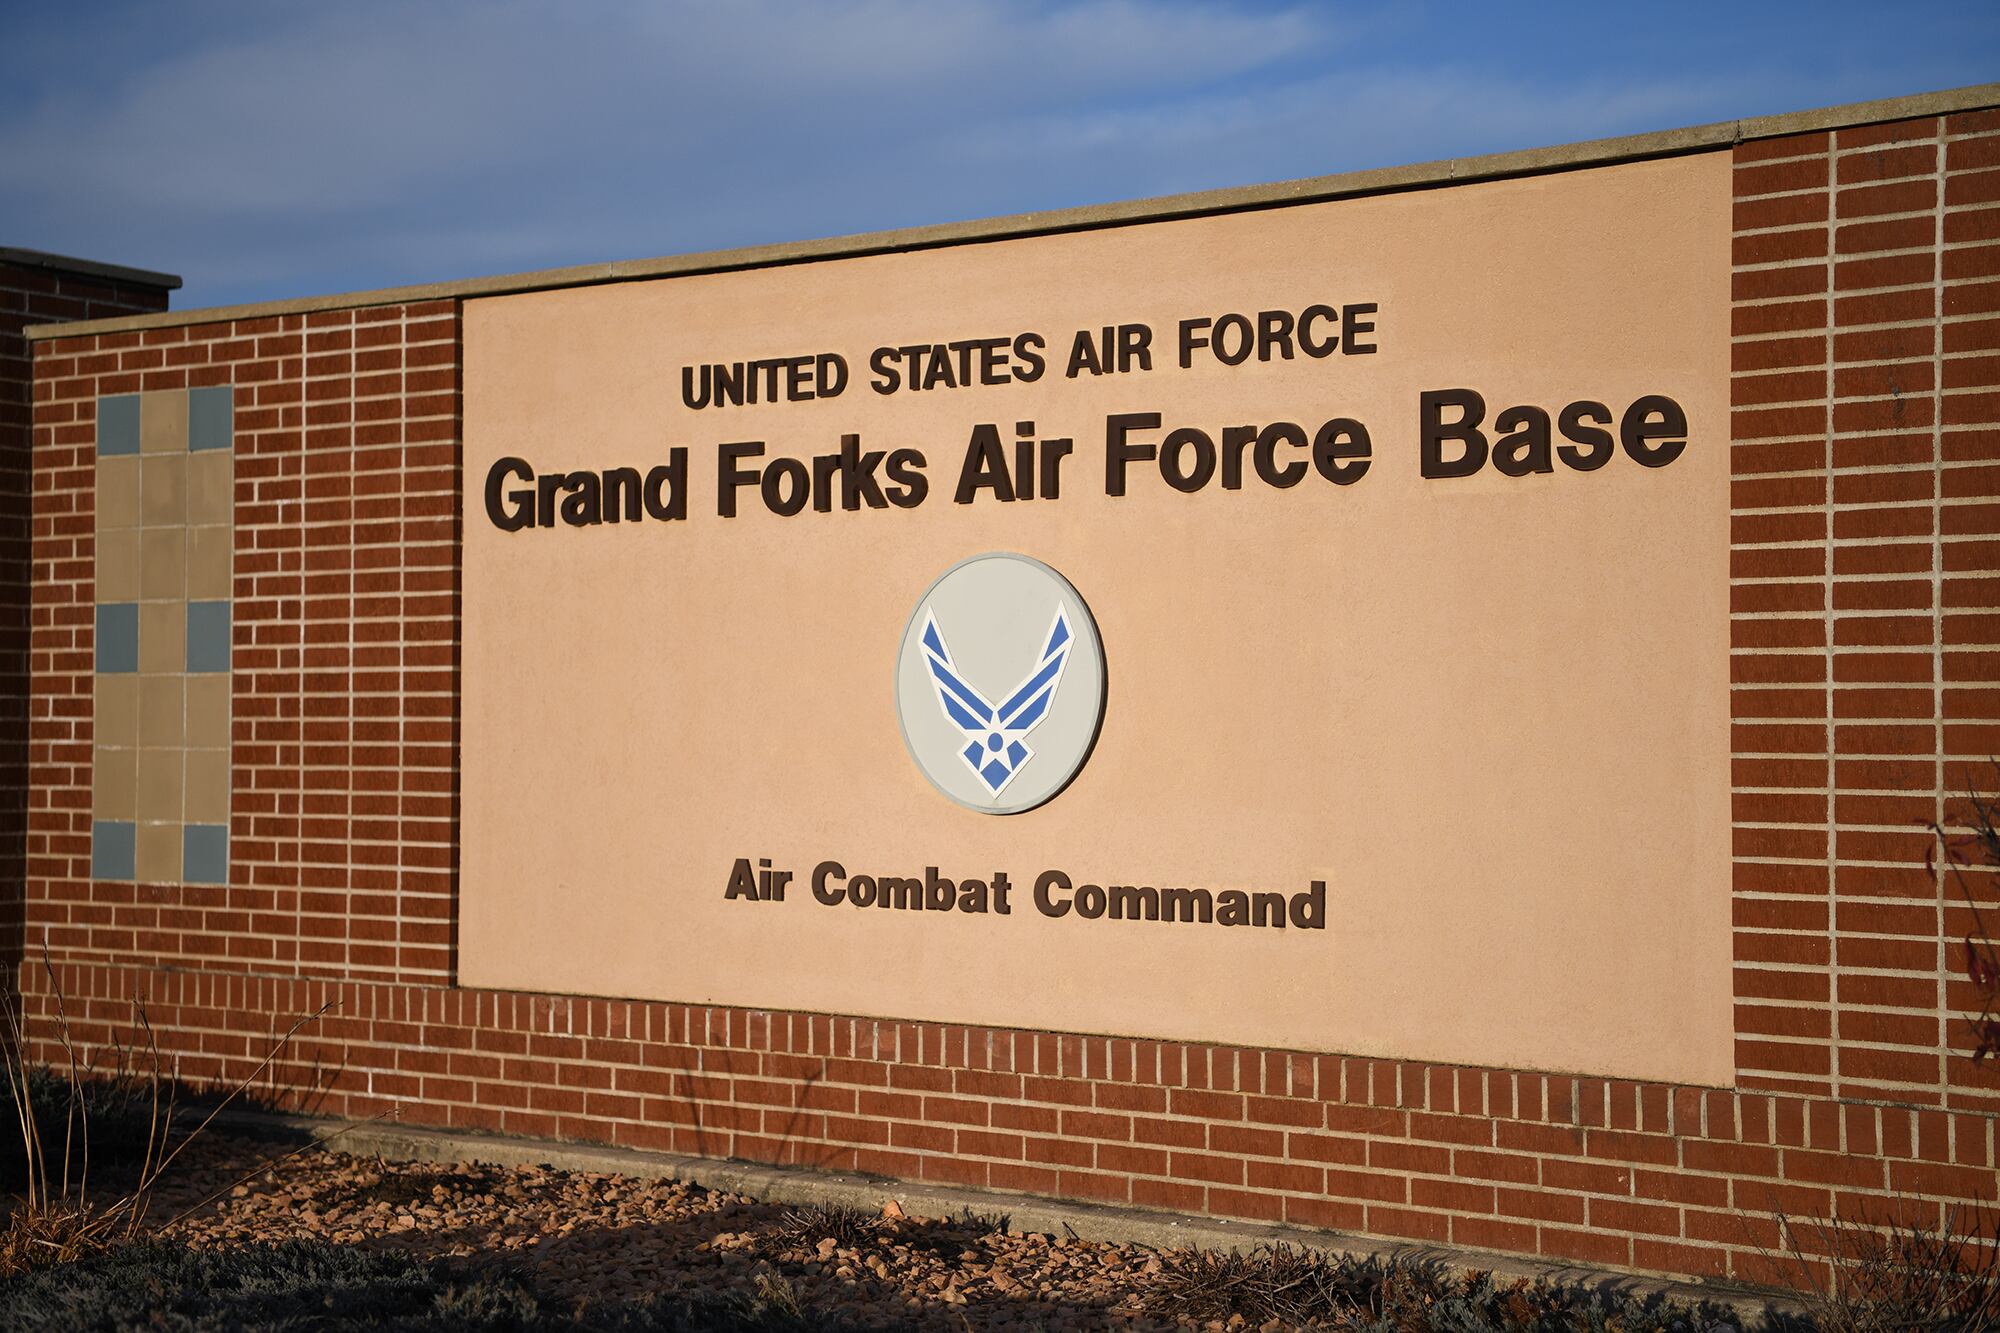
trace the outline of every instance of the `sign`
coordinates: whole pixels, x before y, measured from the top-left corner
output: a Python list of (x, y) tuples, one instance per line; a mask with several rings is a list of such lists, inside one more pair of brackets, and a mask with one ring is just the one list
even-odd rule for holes
[(1515, 180), (872, 256), (468, 300), (465, 323), (461, 975), (465, 984), (1723, 1083), (1733, 1071), (1729, 854), (1728, 153), (1720, 152)]

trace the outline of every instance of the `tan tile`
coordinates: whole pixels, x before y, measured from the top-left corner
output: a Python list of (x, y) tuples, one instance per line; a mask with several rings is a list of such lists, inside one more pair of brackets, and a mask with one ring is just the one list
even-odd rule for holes
[(178, 746), (183, 743), (185, 699), (184, 678), (179, 676), (140, 676), (139, 728), (140, 744), (150, 747)]
[(187, 520), (186, 493), (189, 454), (144, 455), (139, 459), (142, 469), (140, 514), (144, 526), (184, 526)]
[(137, 527), (140, 519), (140, 470), (143, 459), (139, 456), (115, 456), (99, 459), (96, 464), (96, 528), (100, 530)]
[(189, 434), (188, 394), (186, 390), (166, 390), (143, 393), (140, 399), (141, 449), (143, 453), (184, 453), (188, 452)]
[(179, 747), (167, 748), (147, 748), (139, 750), (136, 775), (137, 817), (142, 821), (180, 821), (183, 816), (184, 752)]
[(126, 602), (138, 600), (140, 593), (140, 534), (137, 528), (121, 528), (103, 531), (96, 537), (95, 572), (96, 589), (94, 598), (99, 602)]
[(136, 829), (136, 877), (140, 882), (173, 883), (181, 880), (182, 824), (176, 823), (141, 824)]
[(93, 816), (105, 820), (133, 821), (136, 816), (136, 780), (138, 751), (134, 749), (113, 749), (101, 745), (96, 748), (93, 758)]
[(186, 669), (186, 602), (178, 600), (166, 602), (142, 602), (139, 608), (139, 669), (142, 674), (179, 673)]
[(184, 600), (186, 596), (187, 573), (186, 569), (187, 539), (185, 529), (174, 527), (149, 528), (141, 530), (140, 553), (140, 591), (143, 598)]
[(95, 706), (93, 733), (96, 744), (129, 747), (137, 746), (139, 739), (138, 714), (140, 676), (124, 673), (98, 674), (95, 678)]
[(230, 800), (230, 754), (228, 750), (190, 749), (185, 752), (184, 817), (188, 823), (228, 824)]
[(185, 736), (186, 744), (203, 747), (228, 747), (232, 740), (230, 713), (230, 675), (223, 673), (192, 675), (186, 678), (185, 709), (186, 725)]
[(233, 520), (233, 453), (228, 450), (210, 450), (190, 455), (188, 459), (188, 522), (195, 525), (230, 524)]
[(233, 595), (233, 528), (226, 526), (189, 528), (187, 544), (187, 595), (190, 600), (229, 600)]

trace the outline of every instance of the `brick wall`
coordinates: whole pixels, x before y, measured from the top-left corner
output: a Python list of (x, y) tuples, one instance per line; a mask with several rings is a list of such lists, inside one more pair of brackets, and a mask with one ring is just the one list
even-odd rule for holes
[(1952, 814), (1955, 794), (2000, 783), (2000, 559), (2000, 132), (2000, 114), (1984, 112), (1761, 141), (1737, 149), (1733, 585), (1735, 651), (1738, 1062), (1742, 1086), (1993, 1112), (1995, 1083), (1971, 1069), (1962, 1013), (1977, 1007), (1950, 946), (1972, 927), (1959, 888), (1924, 869), (1925, 825)]
[(280, 1072), (279, 1086), (307, 1087), (326, 1070), (339, 1071), (323, 1112), (849, 1170), (1251, 1219), (1272, 1220), (1677, 1273), (1758, 1276), (1777, 1239), (1770, 1213), (1819, 1214), (1874, 1204), (1937, 1220), (1941, 1199), (1994, 1198), (1994, 1117), (1909, 1106), (1298, 1053), (799, 1014), (255, 974), (241, 968), (64, 962), (56, 970), (83, 1040), (102, 1041), (126, 1025), (136, 995), (194, 1078), (247, 1073), (291, 1016), (337, 1002)]
[[(1777, 1241), (1771, 1216), (1883, 1208), (1935, 1222), (1949, 1200), (1995, 1200), (2000, 1077), (1965, 1060), (1968, 994), (1947, 944), (1967, 927), (1956, 891), (1923, 869), (1924, 832), (2000, 744), (1997, 416), (2000, 115), (1985, 113), (1744, 144), (1737, 149), (1734, 567), (1738, 1080), (1725, 1089), (1061, 1034), (461, 989), (451, 986), (455, 750), (457, 325), (448, 303), (57, 340), (38, 347), (33, 909), (87, 1041), (111, 1037), (139, 996), (190, 1076), (244, 1073), (289, 1016), (337, 1001), (281, 1073), (292, 1086), (336, 1070), (325, 1111), (844, 1169), (1227, 1216), (1291, 1222), (1676, 1273), (1758, 1276)], [(88, 883), (90, 411), (98, 393), (224, 381), (238, 385), (235, 874), (226, 890)]]
[(23, 948), (27, 793), (31, 486), (31, 358), (23, 330), (29, 325), (165, 310), (169, 287), (71, 271), (45, 263), (0, 255), (0, 969), (19, 961)]
[[(68, 958), (447, 983), (451, 976), (457, 606), (457, 312), (449, 302), (167, 328), (41, 343), (37, 348), (33, 746), (30, 912), (52, 951)], [(95, 407), (99, 395), (233, 384), (236, 389), (231, 882), (228, 886), (95, 884), (89, 879), (93, 604), (92, 568)]]

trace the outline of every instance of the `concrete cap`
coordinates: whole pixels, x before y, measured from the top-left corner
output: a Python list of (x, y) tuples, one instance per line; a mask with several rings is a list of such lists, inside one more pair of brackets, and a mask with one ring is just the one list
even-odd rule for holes
[(2000, 82), (1965, 88), (1550, 147), (1202, 192), (931, 226), (642, 260), (614, 262), (333, 295), (27, 327), (24, 334), (32, 340), (436, 300), (446, 300), (764, 267), (1076, 231), (1541, 174), (1716, 150), (1747, 141), (2000, 106)]
[(176, 275), (94, 261), (30, 249), (0, 246), (0, 264), (43, 269), (51, 271), (170, 291), (183, 286), (183, 279)]

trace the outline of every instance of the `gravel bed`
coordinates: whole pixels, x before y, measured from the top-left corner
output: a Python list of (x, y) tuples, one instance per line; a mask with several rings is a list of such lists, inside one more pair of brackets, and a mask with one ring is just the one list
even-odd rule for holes
[(191, 1145), (156, 1193), (152, 1218), (163, 1225), (218, 1189), (222, 1195), (173, 1224), (169, 1233), (199, 1244), (314, 1237), (338, 1243), (477, 1262), (497, 1260), (524, 1277), (550, 1305), (568, 1309), (666, 1294), (753, 1291), (779, 1281), (806, 1310), (833, 1311), (865, 1327), (952, 1329), (1104, 1329), (1247, 1328), (1246, 1319), (1202, 1324), (1143, 1311), (1148, 1284), (1164, 1272), (1160, 1256), (1147, 1248), (997, 1231), (992, 1219), (928, 1220), (795, 1210), (685, 1183), (551, 1169), (391, 1162), (315, 1148), (269, 1170), (256, 1169), (284, 1150), (265, 1143), (216, 1135)]
[(1333, 1263), (1285, 1246), (1246, 1257), (1009, 1232), (997, 1217), (915, 1218), (888, 1203), (880, 1214), (839, 1207), (794, 1208), (682, 1182), (550, 1168), (387, 1161), (315, 1145), (279, 1162), (284, 1146), (217, 1134), (194, 1141), (156, 1193), (151, 1220), (166, 1237), (197, 1247), (304, 1240), (407, 1256), (427, 1266), (442, 1290), (507, 1288), (528, 1302), (537, 1327), (583, 1319), (606, 1329), (682, 1327), (680, 1314), (662, 1321), (661, 1310), (698, 1307), (727, 1316), (699, 1327), (790, 1331), (869, 1329), (1202, 1330), (1269, 1333), (1296, 1326), (1405, 1331), (1523, 1328), (1634, 1333), (1737, 1333), (1747, 1322), (1726, 1307), (1601, 1288), (1519, 1282), (1425, 1265)]

